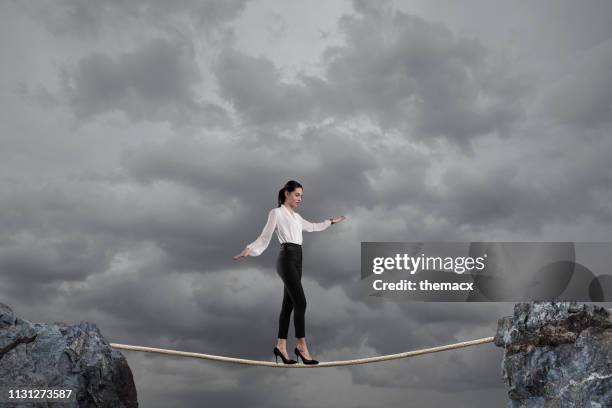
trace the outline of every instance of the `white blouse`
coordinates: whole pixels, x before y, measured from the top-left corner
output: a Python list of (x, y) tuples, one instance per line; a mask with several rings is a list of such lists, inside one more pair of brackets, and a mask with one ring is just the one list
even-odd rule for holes
[(290, 211), (284, 204), (269, 211), (267, 222), (258, 238), (246, 247), (251, 249), (249, 255), (254, 256), (260, 255), (268, 246), (274, 230), (280, 243), (290, 242), (302, 245), (302, 230), (309, 232), (322, 231), (328, 228), (331, 224), (331, 220), (327, 219), (318, 223), (312, 223), (302, 218), (299, 213)]

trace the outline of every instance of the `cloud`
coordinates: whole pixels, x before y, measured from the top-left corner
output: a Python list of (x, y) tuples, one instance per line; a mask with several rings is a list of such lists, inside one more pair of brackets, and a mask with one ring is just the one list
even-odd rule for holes
[(476, 39), (456, 36), (444, 26), (386, 7), (374, 7), (363, 2), (353, 2), (358, 15), (346, 15), (338, 22), (346, 37), (346, 45), (329, 48), (325, 53), (327, 89), (327, 108), (343, 116), (363, 114), (373, 117), (383, 129), (398, 129), (410, 132), (410, 136), (417, 139), (441, 136), (461, 145), (471, 138), (497, 131), (501, 132), (521, 117), (520, 98), (525, 84), (510, 76), (490, 60), (490, 52)]
[(278, 68), (265, 57), (253, 57), (232, 49), (223, 52), (215, 68), (222, 96), (233, 103), (237, 112), (249, 125), (287, 127), (302, 121), (321, 121), (332, 118), (340, 122), (366, 117), (372, 120), (385, 131), (398, 130), (415, 140), (427, 140), (432, 137), (443, 137), (463, 147), (472, 139), (481, 135), (493, 133), (506, 136), (515, 123), (523, 117), (522, 100), (527, 94), (527, 77), (512, 74), (476, 39), (458, 37), (445, 27), (391, 8), (355, 2), (356, 15), (344, 15), (338, 23), (346, 44), (328, 47), (323, 54), (324, 78), (301, 74), (291, 83), (283, 82)]
[(246, 125), (269, 126), (292, 126), (308, 117), (312, 102), (309, 97), (307, 89), (300, 85), (280, 83), (280, 74), (271, 61), (264, 57), (252, 57), (232, 49), (226, 49), (220, 55), (214, 67), (220, 90), (220, 95), (233, 104), (235, 109), (240, 115)]
[(178, 0), (171, 3), (161, 0), (137, 0), (133, 1), (101, 0), (59, 0), (52, 5), (35, 1), (27, 1), (19, 2), (19, 7), (32, 16), (42, 21), (50, 32), (57, 36), (69, 36), (76, 35), (83, 38), (93, 39), (99, 37), (102, 31), (114, 28), (126, 29), (135, 24), (158, 28), (164, 30), (173, 31), (168, 22), (183, 18), (187, 18), (199, 28), (206, 31), (210, 31), (235, 18), (244, 8), (248, 0)]
[(188, 124), (212, 127), (228, 124), (228, 119), (225, 109), (213, 103), (198, 100), (197, 90), (202, 78), (191, 43), (177, 39), (171, 40), (160, 38), (151, 41), (141, 48), (114, 56), (99, 52), (94, 53), (82, 58), (74, 68), (63, 67), (62, 78), (63, 91), (78, 120), (83, 121), (108, 112), (121, 111), (134, 121), (169, 121), (177, 126)]
[(557, 81), (545, 95), (542, 108), (546, 110), (559, 124), (575, 126), (579, 129), (595, 129), (609, 126), (612, 122), (612, 78), (609, 73), (612, 68), (612, 38), (586, 51), (583, 59), (579, 61), (576, 68), (569, 70), (565, 76)]

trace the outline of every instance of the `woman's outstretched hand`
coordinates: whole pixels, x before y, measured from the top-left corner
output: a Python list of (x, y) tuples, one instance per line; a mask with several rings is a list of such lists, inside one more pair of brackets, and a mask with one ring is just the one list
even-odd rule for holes
[(344, 216), (338, 216), (340, 217), (336, 217), (332, 218), (333, 225), (334, 224), (335, 224), (342, 221), (346, 219), (346, 217)]
[(239, 254), (234, 256), (233, 259), (236, 260), (240, 259), (240, 258), (249, 256), (251, 251), (250, 248), (246, 248)]

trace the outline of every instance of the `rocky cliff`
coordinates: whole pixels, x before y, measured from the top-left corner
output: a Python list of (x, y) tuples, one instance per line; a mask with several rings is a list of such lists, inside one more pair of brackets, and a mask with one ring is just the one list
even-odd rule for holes
[[(75, 390), (76, 400), (70, 403), (61, 403), (65, 407), (86, 407), (131, 408), (138, 407), (137, 395), (131, 371), (123, 355), (111, 347), (101, 334), (95, 324), (83, 321), (75, 325), (59, 323), (50, 324), (34, 323), (14, 316), (13, 312), (7, 305), (0, 303), (0, 387), (70, 388)], [(15, 407), (39, 407), (56, 406), (41, 402), (36, 403), (10, 404)]]
[(577, 304), (576, 302), (535, 302), (515, 304), (513, 316), (499, 318), (495, 341), (496, 345), (504, 348), (504, 358), (502, 364), (502, 370), (510, 400), (507, 407), (544, 407), (548, 408), (579, 407), (612, 407), (612, 323), (607, 309), (594, 305)]

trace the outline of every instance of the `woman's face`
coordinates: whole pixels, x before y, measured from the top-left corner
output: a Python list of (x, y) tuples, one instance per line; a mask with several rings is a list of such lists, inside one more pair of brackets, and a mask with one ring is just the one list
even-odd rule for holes
[(303, 189), (298, 187), (294, 191), (290, 192), (285, 192), (286, 199), (285, 200), (285, 204), (295, 209), (299, 206), (302, 200), (303, 196)]

